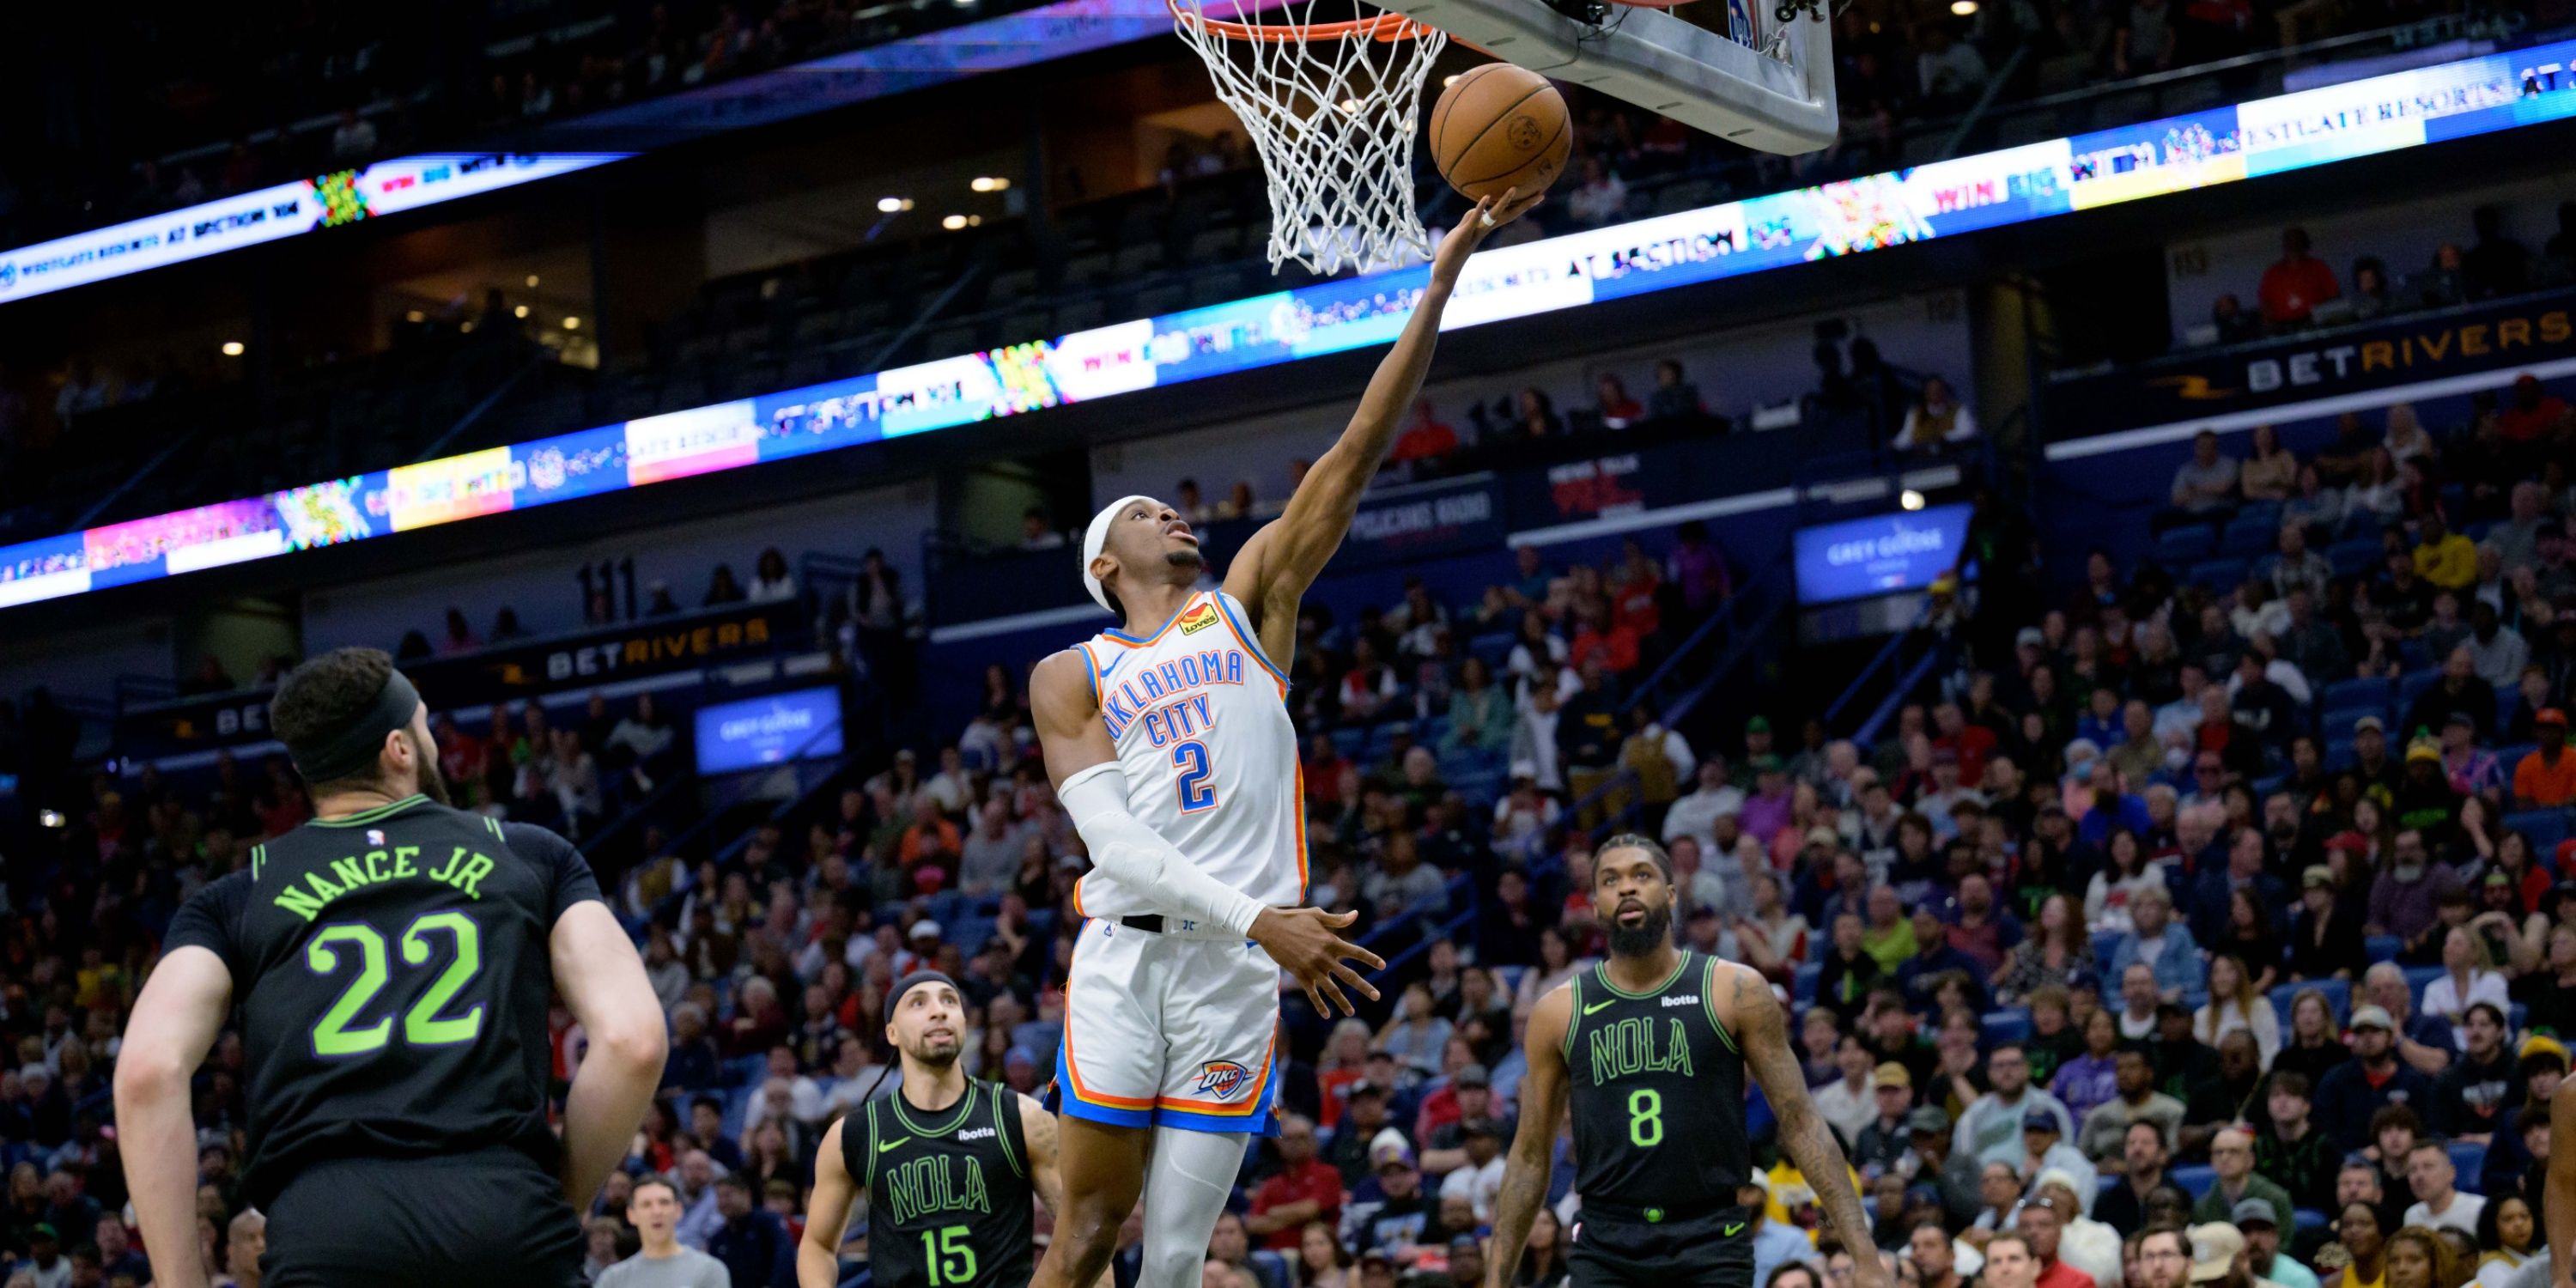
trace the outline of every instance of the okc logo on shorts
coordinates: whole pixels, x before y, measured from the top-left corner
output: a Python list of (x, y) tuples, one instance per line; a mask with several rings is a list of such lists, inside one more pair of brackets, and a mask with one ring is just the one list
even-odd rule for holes
[(1250, 1073), (1243, 1065), (1229, 1061), (1211, 1061), (1203, 1064), (1198, 1092), (1210, 1094), (1221, 1100), (1230, 1098), (1249, 1083)]

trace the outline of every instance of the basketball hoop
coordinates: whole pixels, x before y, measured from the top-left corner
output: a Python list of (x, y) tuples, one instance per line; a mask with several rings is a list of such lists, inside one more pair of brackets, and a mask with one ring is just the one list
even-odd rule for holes
[(1284, 0), (1269, 22), (1244, 21), (1245, 0), (1215, 0), (1235, 6), (1236, 20), (1209, 17), (1202, 0), (1168, 0), (1180, 31), (1210, 68), (1218, 96), (1243, 123), (1265, 171), (1273, 217), (1267, 254), (1274, 271), (1291, 259), (1320, 275), (1418, 261), (1431, 255), (1431, 242), (1415, 211), (1412, 157), (1422, 85), (1448, 36), (1436, 28), (1350, 0)]

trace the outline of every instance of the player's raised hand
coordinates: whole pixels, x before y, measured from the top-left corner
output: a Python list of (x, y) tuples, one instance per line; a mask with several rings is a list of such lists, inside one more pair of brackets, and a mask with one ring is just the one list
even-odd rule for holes
[(1435, 254), (1431, 273), (1436, 280), (1454, 284), (1467, 259), (1490, 232), (1518, 218), (1544, 199), (1545, 189), (1541, 188), (1524, 195), (1515, 187), (1501, 195), (1481, 198), (1444, 237)]
[(1347, 963), (1356, 962), (1373, 971), (1384, 968), (1384, 961), (1366, 949), (1341, 939), (1337, 932), (1354, 924), (1357, 912), (1332, 913), (1313, 907), (1264, 908), (1249, 928), (1249, 936), (1299, 983), (1320, 1015), (1356, 1015), (1356, 1004), (1344, 993), (1344, 986), (1374, 1002), (1381, 994)]

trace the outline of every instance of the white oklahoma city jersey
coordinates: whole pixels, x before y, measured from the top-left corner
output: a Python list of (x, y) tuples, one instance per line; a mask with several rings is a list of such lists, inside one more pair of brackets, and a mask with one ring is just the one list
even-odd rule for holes
[[(1293, 726), (1285, 706), (1286, 679), (1261, 652), (1242, 604), (1220, 591), (1196, 592), (1161, 630), (1140, 639), (1112, 629), (1076, 646), (1088, 657), (1092, 688), (1129, 788), (1128, 809), (1208, 874), (1268, 906), (1302, 904), (1306, 879), (1301, 769)], [(1089, 918), (1172, 912), (1152, 890), (1130, 888), (1095, 870), (1076, 886), (1076, 911)]]

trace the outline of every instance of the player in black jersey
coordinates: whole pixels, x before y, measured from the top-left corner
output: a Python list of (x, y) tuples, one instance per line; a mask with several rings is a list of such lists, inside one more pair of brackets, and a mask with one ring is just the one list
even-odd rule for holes
[(867, 1099), (828, 1128), (819, 1148), (807, 1224), (796, 1255), (799, 1288), (831, 1288), (841, 1282), (838, 1251), (852, 1204), (862, 1190), (871, 1198), (868, 1233), (870, 1279), (881, 1288), (1026, 1288), (1035, 1270), (1032, 1198), (1059, 1214), (1065, 1210), (1057, 1163), (1057, 1122), (1037, 1102), (1000, 1084), (970, 1080), (959, 1065), (966, 1024), (962, 995), (948, 975), (925, 969), (898, 981), (889, 999), (886, 1035), (898, 1051), (902, 1080), (896, 1095)]
[(1488, 1288), (1510, 1288), (1525, 1250), (1532, 1222), (1548, 1191), (1553, 1145), (1570, 1100), (1581, 1210), (1570, 1232), (1569, 1266), (1575, 1288), (1752, 1288), (1751, 1218), (1735, 1194), (1752, 1176), (1745, 1101), (1748, 1068), (1779, 1119), (1781, 1149), (1813, 1184), (1828, 1227), (1856, 1250), (1857, 1288), (1893, 1288), (1873, 1246), (1842, 1150), (1810, 1100), (1780, 1002), (1757, 971), (1675, 946), (1672, 933), (1674, 890), (1670, 860), (1659, 843), (1628, 833), (1606, 841), (1594, 858), (1592, 905), (1609, 934), (1610, 959), (1542, 997), (1528, 1020), (1520, 1121), (1495, 1207)]
[[(450, 808), (422, 700), (381, 650), (341, 649), (300, 666), (278, 686), (270, 721), (309, 788), (314, 821), (252, 849), (249, 868), (215, 879), (180, 909), (129, 1020), (115, 1077), (118, 1135), (131, 1194), (159, 1288), (203, 1288), (207, 1270), (194, 1259), (197, 1152), (190, 1079), (236, 1009), (247, 1060), (249, 1154), (243, 1196), (267, 1215), (266, 1286), (556, 1288), (579, 1283), (584, 1240), (576, 1218), (626, 1151), (661, 1076), (665, 1022), (632, 943), (604, 904), (585, 860), (555, 833)], [(559, 991), (591, 1043), (568, 1093), (560, 1144), (549, 1125), (549, 1000)]]

